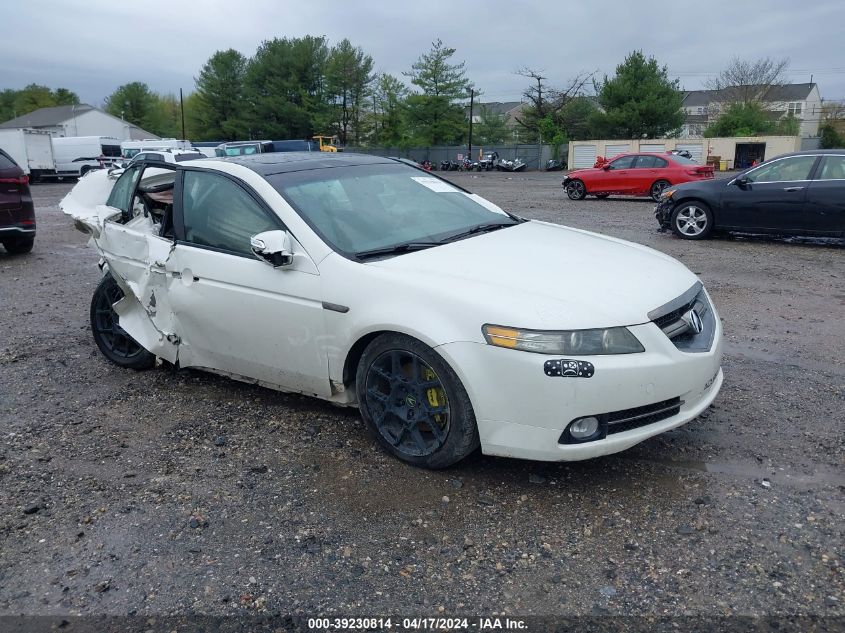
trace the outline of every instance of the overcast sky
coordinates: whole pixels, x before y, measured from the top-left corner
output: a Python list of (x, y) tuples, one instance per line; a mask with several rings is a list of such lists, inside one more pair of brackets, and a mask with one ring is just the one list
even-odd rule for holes
[(845, 100), (845, 0), (678, 1), (628, 0), (541, 1), (537, 0), (424, 0), (413, 2), (390, 0), (142, 0), (21, 0), (4, 9), (0, 26), (0, 88), (20, 88), (31, 82), (74, 90), (84, 102), (98, 106), (118, 85), (141, 80), (160, 93), (190, 92), (200, 68), (214, 51), (233, 47), (250, 57), (263, 39), (324, 34), (332, 44), (346, 37), (373, 57), (376, 69), (400, 76), (438, 38), (457, 50), (453, 60), (466, 62), (467, 77), (484, 93), (483, 101), (517, 101), (528, 82), (513, 72), (523, 66), (543, 70), (550, 86), (562, 86), (575, 74), (586, 71), (611, 74), (625, 55), (636, 48), (656, 57), (687, 90), (702, 87), (702, 82), (722, 69), (732, 56), (790, 58), (790, 80), (807, 83), (812, 75), (824, 99)]

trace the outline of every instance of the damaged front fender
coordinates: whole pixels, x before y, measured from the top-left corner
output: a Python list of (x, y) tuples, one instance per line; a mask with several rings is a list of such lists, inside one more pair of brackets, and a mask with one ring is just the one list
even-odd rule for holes
[(656, 218), (659, 225), (659, 231), (663, 232), (670, 228), (671, 216), (674, 206), (671, 200), (667, 198), (662, 200), (655, 206), (654, 211), (655, 218)]

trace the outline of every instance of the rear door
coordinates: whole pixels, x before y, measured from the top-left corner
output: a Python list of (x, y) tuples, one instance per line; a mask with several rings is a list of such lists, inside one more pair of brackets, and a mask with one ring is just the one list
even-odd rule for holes
[(815, 178), (808, 185), (804, 219), (807, 230), (816, 233), (835, 236), (845, 236), (845, 154), (840, 155), (825, 155), (817, 168)]
[(635, 186), (635, 192), (641, 195), (649, 195), (651, 187), (654, 183), (660, 180), (667, 180), (671, 184), (671, 179), (667, 177), (666, 168), (669, 162), (659, 156), (649, 155), (639, 155), (636, 160), (634, 172)]
[(729, 184), (724, 190), (718, 224), (727, 228), (765, 232), (790, 231), (800, 232), (805, 226), (805, 206), (811, 174), (817, 161), (818, 155), (787, 156), (770, 162), (743, 174), (750, 181), (746, 184)]

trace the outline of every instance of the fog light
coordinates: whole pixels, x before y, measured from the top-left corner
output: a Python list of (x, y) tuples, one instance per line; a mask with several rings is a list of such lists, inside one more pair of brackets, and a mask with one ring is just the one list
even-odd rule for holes
[(577, 440), (585, 439), (593, 435), (597, 432), (599, 425), (598, 418), (590, 416), (576, 420), (569, 426), (569, 432), (572, 437)]

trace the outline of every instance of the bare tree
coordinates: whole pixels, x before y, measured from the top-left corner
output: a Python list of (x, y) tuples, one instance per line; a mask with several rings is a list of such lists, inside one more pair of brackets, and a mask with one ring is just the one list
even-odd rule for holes
[(774, 60), (767, 57), (754, 60), (744, 60), (734, 57), (725, 69), (716, 76), (705, 81), (705, 88), (721, 92), (718, 101), (725, 103), (741, 103), (745, 105), (752, 103), (760, 103), (765, 106), (763, 99), (772, 86), (781, 86), (787, 81), (786, 72), (790, 62), (788, 58)]
[(540, 121), (550, 114), (556, 114), (568, 104), (574, 98), (580, 96), (584, 93), (584, 87), (593, 80), (595, 73), (581, 72), (569, 81), (562, 89), (550, 87), (544, 83), (547, 78), (541, 74), (545, 71), (523, 67), (516, 71), (515, 74), (532, 79), (537, 84), (528, 86), (523, 95), (528, 105), (515, 120), (521, 127), (539, 136)]

